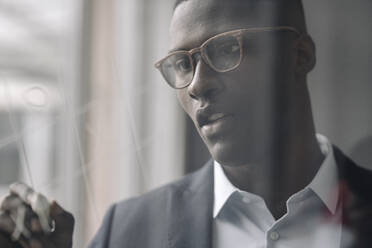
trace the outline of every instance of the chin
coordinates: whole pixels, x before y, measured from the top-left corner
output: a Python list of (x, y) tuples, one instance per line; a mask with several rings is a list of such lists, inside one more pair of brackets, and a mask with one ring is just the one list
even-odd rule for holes
[(211, 145), (213, 146), (208, 146), (209, 151), (213, 158), (215, 160), (222, 165), (231, 166), (238, 166), (243, 164), (248, 161), (249, 161), (248, 156), (249, 158), (249, 152), (244, 149), (246, 151), (240, 151), (243, 149), (237, 149), (237, 147), (241, 147), (240, 145), (231, 143), (223, 142), (224, 143), (219, 142), (218, 143)]
[[(229, 166), (238, 166), (250, 164), (260, 164), (264, 162), (270, 154), (266, 146), (262, 147), (257, 143), (254, 142), (250, 143), (244, 142), (246, 143), (229, 142), (223, 141), (225, 142), (217, 142), (213, 144), (207, 144), (208, 149), (213, 159), (222, 165)], [(258, 148), (261, 147), (261, 149)]]

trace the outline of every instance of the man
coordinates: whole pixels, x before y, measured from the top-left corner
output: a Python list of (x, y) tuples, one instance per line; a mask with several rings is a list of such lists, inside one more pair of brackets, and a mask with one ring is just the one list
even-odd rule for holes
[[(178, 181), (139, 197), (115, 204), (108, 210), (101, 227), (91, 244), (91, 248), (108, 247), (175, 247), (205, 248), (203, 247), (369, 247), (372, 228), (371, 172), (358, 167), (346, 157), (324, 137), (315, 133), (306, 78), (315, 65), (315, 48), (311, 38), (307, 33), (301, 0), (188, 0), (177, 2), (170, 28), (170, 53), (156, 65), (169, 85), (175, 89), (180, 103), (192, 120), (213, 158), (200, 170)], [(31, 239), (36, 247), (69, 247), (67, 235), (72, 233), (71, 220), (64, 221), (59, 218), (66, 213), (57, 204), (52, 204), (51, 215), (57, 229), (52, 234), (42, 235), (37, 225), (31, 229), (40, 234)], [(5, 220), (11, 223), (11, 218), (2, 214), (2, 231), (14, 235), (14, 224), (4, 225)], [(16, 189), (10, 197), (24, 199)], [(19, 237), (23, 243), (27, 243), (27, 238)]]

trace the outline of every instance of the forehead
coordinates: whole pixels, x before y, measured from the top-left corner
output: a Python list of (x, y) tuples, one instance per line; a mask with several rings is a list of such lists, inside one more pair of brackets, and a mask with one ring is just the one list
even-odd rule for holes
[(244, 1), (240, 0), (189, 0), (180, 4), (175, 11), (171, 22), (170, 31), (170, 50), (185, 49), (190, 49), (200, 45), (204, 41), (212, 36), (222, 32), (229, 31), (234, 29), (254, 27), (272, 26), (276, 19), (276, 14), (275, 1), (267, 0), (248, 0)]

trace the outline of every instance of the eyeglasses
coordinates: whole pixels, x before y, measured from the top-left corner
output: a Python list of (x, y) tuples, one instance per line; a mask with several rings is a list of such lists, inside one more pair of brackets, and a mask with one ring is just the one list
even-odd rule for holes
[(181, 89), (187, 87), (192, 81), (194, 76), (196, 63), (195, 62), (195, 54), (200, 53), (201, 57), (211, 68), (217, 72), (227, 72), (236, 69), (241, 63), (243, 56), (242, 35), (248, 33), (255, 33), (273, 31), (289, 31), (300, 35), (300, 32), (295, 28), (287, 26), (278, 26), (276, 27), (267, 27), (255, 28), (241, 29), (225, 32), (212, 37), (205, 41), (200, 47), (192, 49), (188, 51), (182, 50), (173, 52), (169, 54), (164, 58), (157, 62), (155, 66), (161, 73), (168, 84), (175, 89)]

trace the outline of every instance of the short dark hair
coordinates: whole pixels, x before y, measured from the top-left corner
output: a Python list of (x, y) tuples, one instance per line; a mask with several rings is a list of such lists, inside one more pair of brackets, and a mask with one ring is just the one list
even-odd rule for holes
[[(239, 4), (243, 4), (247, 5), (248, 4), (257, 3), (261, 1), (271, 2), (276, 5), (278, 12), (277, 24), (281, 26), (292, 26), (298, 29), (302, 34), (307, 32), (304, 9), (303, 7), (302, 0), (235, 0), (235, 2)], [(174, 10), (182, 3), (191, 0), (175, 0), (174, 6)], [(227, 1), (233, 1), (231, 0), (224, 0)], [(244, 10), (244, 8), (241, 9)], [(202, 1), (204, 0), (199, 0)]]
[(188, 1), (186, 0), (176, 0), (174, 4), (173, 10), (174, 9), (175, 10), (178, 6), (180, 4), (185, 1)]

